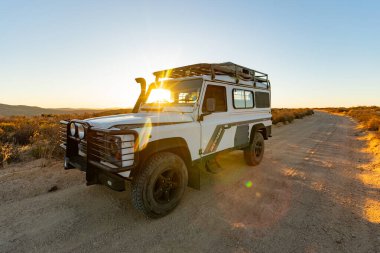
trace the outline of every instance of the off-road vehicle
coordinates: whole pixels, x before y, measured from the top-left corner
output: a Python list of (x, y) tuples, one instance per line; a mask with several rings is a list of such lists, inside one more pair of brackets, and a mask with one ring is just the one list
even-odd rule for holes
[(176, 207), (183, 195), (187, 185), (200, 190), (200, 171), (217, 153), (227, 150), (243, 150), (244, 158), (247, 164), (253, 166), (261, 162), (264, 152), (264, 140), (271, 136), (271, 110), (270, 106), (271, 88), (267, 74), (228, 62), (219, 64), (197, 64), (155, 72), (155, 81), (147, 87), (145, 79), (135, 78), (141, 87), (141, 92), (131, 113), (80, 120), (61, 121), (63, 142), (61, 146), (65, 149), (64, 169), (78, 168), (86, 173), (87, 185), (102, 184), (118, 191), (125, 191), (125, 181), (131, 181), (131, 191), (133, 205), (150, 217), (160, 217), (166, 215)]

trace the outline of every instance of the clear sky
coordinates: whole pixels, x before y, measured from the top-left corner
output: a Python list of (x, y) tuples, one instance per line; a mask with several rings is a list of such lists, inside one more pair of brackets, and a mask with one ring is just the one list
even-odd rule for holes
[(0, 103), (33, 105), (45, 107), (64, 107), (99, 108), (132, 106), (139, 91), (133, 78), (141, 76), (153, 81), (152, 71), (202, 62), (221, 62), (230, 61), (268, 73), (272, 84), (272, 107), (314, 107), (368, 105), (380, 105), (380, 1), (231, 1), (77, 1), (34, 1), (0, 0)]

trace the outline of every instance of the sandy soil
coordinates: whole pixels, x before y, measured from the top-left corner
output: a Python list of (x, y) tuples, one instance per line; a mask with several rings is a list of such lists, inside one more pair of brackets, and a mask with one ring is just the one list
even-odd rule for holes
[[(319, 112), (312, 116), (274, 129), (273, 138), (266, 143), (266, 153), (262, 164), (256, 167), (249, 167), (244, 164), (241, 151), (223, 154), (216, 158), (224, 170), (216, 175), (203, 173), (201, 192), (188, 188), (183, 200), (176, 210), (168, 216), (157, 220), (148, 220), (133, 208), (130, 201), (129, 190), (119, 193), (102, 186), (85, 186), (84, 175), (78, 171), (64, 171), (61, 163), (54, 162), (49, 166), (43, 168), (39, 166), (40, 161), (8, 167), (0, 171), (0, 252), (88, 252), (92, 251), (109, 252), (304, 252), (380, 252), (380, 184), (370, 178), (379, 178), (377, 171), (370, 166), (372, 156), (364, 151), (366, 144), (362, 137), (363, 133), (356, 129), (356, 124), (348, 118)], [(53, 186), (59, 187), (56, 191), (48, 192)]]

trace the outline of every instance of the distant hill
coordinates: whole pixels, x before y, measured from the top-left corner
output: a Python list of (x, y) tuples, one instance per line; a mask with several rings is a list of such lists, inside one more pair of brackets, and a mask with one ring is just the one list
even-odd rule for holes
[[(0, 104), (0, 117), (3, 116), (16, 116), (14, 115), (21, 116), (19, 115), (28, 116), (32, 116), (44, 114), (66, 114), (79, 113), (77, 114), (84, 113), (97, 113), (113, 110), (111, 109), (86, 109), (64, 108), (43, 108), (34, 106), (18, 105), (14, 105)], [(114, 109), (117, 110), (119, 109)]]

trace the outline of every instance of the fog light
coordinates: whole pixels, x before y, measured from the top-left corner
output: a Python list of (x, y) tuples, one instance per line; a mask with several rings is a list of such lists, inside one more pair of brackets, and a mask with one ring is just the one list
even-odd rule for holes
[(81, 139), (84, 139), (85, 135), (85, 130), (83, 125), (81, 124), (76, 124), (78, 133), (78, 137)]
[(76, 134), (77, 129), (75, 123), (71, 123), (70, 126), (70, 132), (71, 136), (75, 136)]

